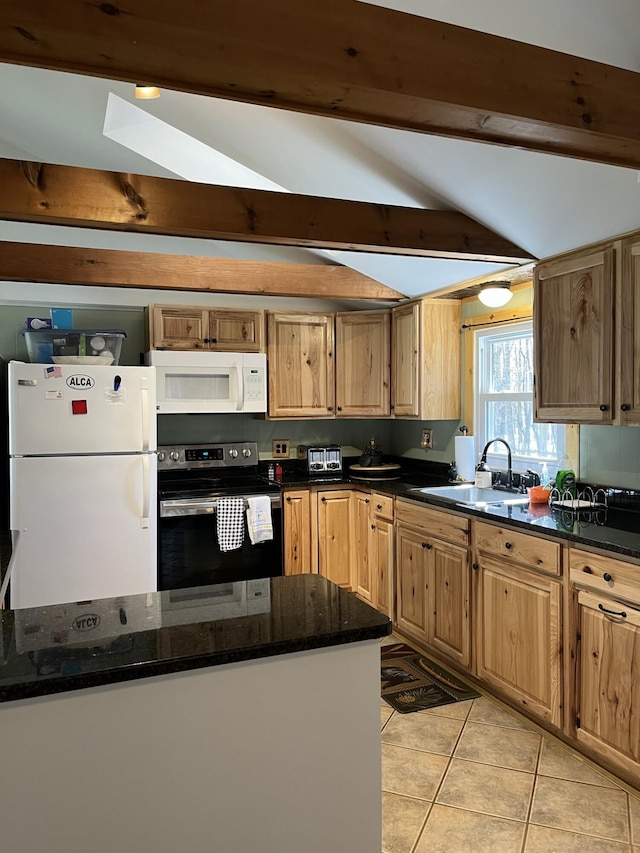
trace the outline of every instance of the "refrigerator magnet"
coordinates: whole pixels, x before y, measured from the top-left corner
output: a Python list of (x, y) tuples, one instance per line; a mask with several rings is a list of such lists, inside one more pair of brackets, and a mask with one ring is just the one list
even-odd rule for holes
[(56, 390), (45, 390), (45, 400), (63, 400), (63, 392), (60, 388)]

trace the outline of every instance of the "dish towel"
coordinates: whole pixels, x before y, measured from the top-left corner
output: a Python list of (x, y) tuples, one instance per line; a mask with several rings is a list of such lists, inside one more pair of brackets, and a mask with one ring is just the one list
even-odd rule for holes
[(247, 497), (247, 524), (251, 543), (255, 544), (273, 539), (273, 530), (271, 514), (271, 501), (269, 496)]
[(217, 533), (219, 546), (221, 551), (231, 551), (241, 547), (244, 539), (244, 498), (219, 498), (217, 502)]

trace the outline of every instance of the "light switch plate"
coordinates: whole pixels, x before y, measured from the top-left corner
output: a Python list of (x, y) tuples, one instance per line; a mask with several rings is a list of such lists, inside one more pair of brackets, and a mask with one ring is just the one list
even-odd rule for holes
[(275, 459), (277, 457), (281, 458), (284, 457), (288, 458), (290, 454), (290, 441), (287, 439), (273, 439), (272, 442), (272, 455)]

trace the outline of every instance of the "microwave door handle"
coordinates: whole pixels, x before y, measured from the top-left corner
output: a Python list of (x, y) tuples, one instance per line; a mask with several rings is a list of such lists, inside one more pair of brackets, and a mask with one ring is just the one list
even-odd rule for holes
[(242, 411), (244, 407), (244, 385), (243, 366), (242, 362), (237, 365), (238, 385), (238, 389), (236, 409), (238, 411)]
[(140, 524), (141, 528), (145, 529), (149, 527), (150, 492), (150, 456), (146, 454), (141, 456), (142, 468), (142, 512), (140, 520)]
[(0, 590), (0, 609), (5, 609), (5, 598), (7, 589), (13, 570), (17, 554), (17, 549), (20, 536), (20, 530), (11, 530), (12, 546), (12, 552)]

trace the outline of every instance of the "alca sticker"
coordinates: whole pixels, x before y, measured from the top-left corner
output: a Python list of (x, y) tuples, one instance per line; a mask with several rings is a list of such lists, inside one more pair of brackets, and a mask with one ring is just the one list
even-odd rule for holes
[(94, 387), (95, 383), (94, 379), (90, 376), (82, 374), (73, 374), (67, 378), (66, 383), (71, 389), (86, 389)]

